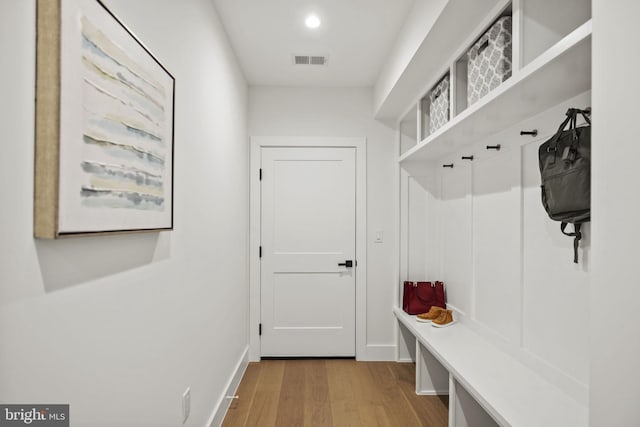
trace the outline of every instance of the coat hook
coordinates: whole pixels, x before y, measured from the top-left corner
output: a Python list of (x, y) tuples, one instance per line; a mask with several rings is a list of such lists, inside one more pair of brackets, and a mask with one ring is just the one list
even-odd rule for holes
[(453, 168), (454, 166), (454, 164), (452, 163), (450, 164), (443, 164), (442, 167), (445, 168)]
[(526, 135), (531, 135), (532, 137), (536, 137), (538, 134), (538, 130), (536, 129), (531, 130), (533, 131), (520, 131), (520, 134), (521, 136)]
[(489, 150), (491, 149), (499, 151), (501, 149), (501, 145), (499, 144), (491, 146), (486, 146), (486, 149)]
[(468, 160), (472, 161), (474, 160), (474, 156), (472, 155), (470, 156), (462, 156), (461, 159), (464, 160)]

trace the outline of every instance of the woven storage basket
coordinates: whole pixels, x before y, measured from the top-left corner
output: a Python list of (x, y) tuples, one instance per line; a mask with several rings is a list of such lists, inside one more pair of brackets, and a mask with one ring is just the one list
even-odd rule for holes
[(498, 19), (478, 40), (467, 52), (468, 63), (467, 76), (467, 97), (468, 105), (471, 105), (494, 89), (511, 76), (512, 72), (512, 16), (505, 16)]
[(449, 121), (450, 116), (449, 99), (449, 90), (450, 86), (449, 82), (450, 78), (448, 73), (436, 84), (429, 94), (429, 102), (430, 106), (429, 119), (429, 132), (430, 134), (434, 132)]

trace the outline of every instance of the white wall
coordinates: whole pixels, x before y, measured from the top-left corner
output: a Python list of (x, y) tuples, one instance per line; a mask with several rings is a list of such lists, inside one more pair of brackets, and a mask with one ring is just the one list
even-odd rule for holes
[(247, 87), (211, 1), (106, 0), (107, 4), (176, 77), (175, 144), (175, 188), (174, 232), (39, 241), (32, 238), (34, 138), (35, 0), (5, 0), (0, 3), (0, 47), (2, 66), (0, 117), (3, 153), (0, 157), (2, 211), (0, 225), (0, 403), (71, 403), (71, 426), (181, 426), (181, 394), (190, 385), (192, 394), (192, 414), (186, 425), (205, 426), (247, 347), (248, 146), (246, 133)]
[(383, 66), (377, 79), (374, 89), (374, 104), (377, 108), (389, 93), (400, 77), (420, 46), (448, 1), (449, 0), (432, 0), (428, 1), (420, 0), (416, 0), (408, 15), (406, 21), (385, 61), (385, 65)]
[[(394, 320), (391, 311), (394, 303), (397, 280), (394, 273), (396, 261), (396, 237), (395, 212), (397, 201), (396, 159), (398, 151), (394, 131), (373, 120), (372, 111), (372, 92), (370, 88), (309, 88), (251, 87), (249, 93), (249, 135), (254, 136), (310, 136), (367, 137), (367, 338), (367, 358), (394, 360), (395, 356)], [(374, 243), (376, 230), (384, 231), (384, 243)]]
[(640, 203), (639, 179), (637, 174), (640, 149), (637, 127), (640, 84), (636, 71), (640, 65), (637, 44), (639, 37), (637, 18), (640, 14), (640, 2), (629, 0), (615, 2), (615, 7), (607, 0), (593, 0), (593, 149), (592, 184), (593, 278), (591, 287), (590, 382), (590, 425), (594, 427), (607, 426), (618, 427), (638, 425), (640, 418), (640, 406), (638, 402), (640, 378), (640, 320), (640, 277), (637, 257), (640, 253), (640, 230), (636, 224)]

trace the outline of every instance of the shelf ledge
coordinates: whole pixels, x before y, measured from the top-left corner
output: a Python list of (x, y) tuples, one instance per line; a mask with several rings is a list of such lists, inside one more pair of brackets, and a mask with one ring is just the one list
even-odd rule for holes
[(591, 89), (591, 45), (592, 21), (589, 20), (561, 40), (516, 73), (497, 88), (456, 116), (446, 124), (399, 157), (399, 163), (433, 161), (459, 150), (528, 118), (536, 115), (574, 96)]

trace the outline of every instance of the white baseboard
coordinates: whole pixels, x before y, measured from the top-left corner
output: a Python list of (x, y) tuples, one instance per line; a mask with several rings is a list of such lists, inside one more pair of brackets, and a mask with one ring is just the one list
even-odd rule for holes
[(225, 391), (218, 401), (206, 425), (208, 427), (219, 427), (222, 423), (229, 407), (232, 401), (226, 397), (235, 395), (235, 394), (248, 365), (249, 346), (247, 346), (236, 366), (232, 375), (227, 384)]
[(436, 390), (431, 390), (416, 392), (416, 395), (428, 396), (441, 395), (449, 395), (449, 391), (448, 389), (446, 390), (440, 390), (442, 391)]
[(388, 345), (366, 345), (366, 351), (364, 355), (358, 355), (357, 359), (360, 361), (396, 361), (397, 346), (390, 344)]

